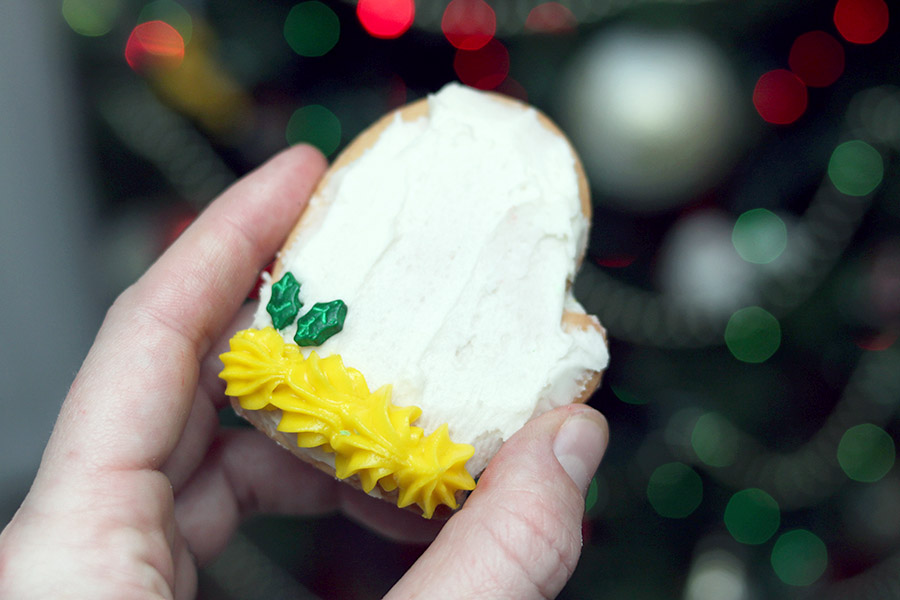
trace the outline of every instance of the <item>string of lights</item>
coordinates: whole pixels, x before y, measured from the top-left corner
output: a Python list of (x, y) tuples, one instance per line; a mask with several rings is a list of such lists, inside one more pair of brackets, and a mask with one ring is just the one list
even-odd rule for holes
[(144, 82), (136, 79), (107, 84), (105, 94), (97, 100), (99, 113), (107, 125), (128, 148), (154, 165), (180, 196), (198, 211), (237, 178), (218, 154), (207, 139), (186, 119), (163, 104)]
[[(875, 154), (870, 181), (863, 184), (863, 189), (840, 190), (841, 176), (832, 170), (825, 177), (799, 222), (781, 259), (781, 268), (760, 272), (753, 295), (762, 307), (778, 317), (788, 314), (809, 297), (833, 268), (852, 238), (877, 195), (873, 193), (883, 176), (882, 157), (867, 142), (852, 140), (867, 154)], [(655, 293), (617, 280), (592, 261), (586, 261), (575, 287), (575, 292), (589, 311), (598, 315), (613, 337), (630, 343), (665, 348), (695, 348), (724, 343), (728, 317), (717, 311), (705, 311), (698, 307), (687, 306), (661, 293)], [(857, 156), (843, 157), (836, 151), (837, 160), (859, 161)], [(859, 127), (847, 127), (846, 136), (859, 132)]]
[[(474, 28), (489, 26), (493, 20), (493, 30), (498, 36), (510, 36), (531, 30), (554, 31), (579, 25), (591, 24), (619, 13), (648, 4), (661, 4), (657, 0), (564, 0), (547, 2), (538, 0), (511, 0), (489, 3), (483, 0), (452, 0), (448, 2), (418, 2), (415, 7), (415, 26), (433, 32), (446, 31), (447, 13), (465, 15), (465, 21)], [(709, 2), (714, 0), (664, 0), (669, 4), (697, 4)], [(344, 0), (354, 4), (356, 0)]]
[[(895, 335), (882, 344), (857, 343), (863, 350), (839, 399), (817, 430), (793, 450), (774, 449), (761, 437), (749, 434), (720, 412), (690, 408), (674, 411), (663, 428), (647, 435), (633, 459), (631, 472), (642, 474), (631, 483), (645, 487), (646, 499), (658, 515), (671, 519), (686, 519), (700, 507), (707, 494), (702, 474), (730, 496), (720, 518), (733, 541), (757, 547), (771, 541), (770, 565), (778, 579), (799, 591), (798, 597), (900, 598), (895, 554), (841, 584), (817, 583), (832, 563), (825, 532), (796, 526), (798, 512), (818, 509), (835, 495), (847, 493), (848, 482), (873, 483), (885, 479), (895, 463), (895, 446), (888, 429), (896, 419), (900, 390), (900, 354), (891, 348)], [(780, 345), (780, 319), (790, 316), (834, 273), (873, 206), (887, 207), (884, 189), (878, 193), (892, 159), (900, 126), (900, 106), (893, 86), (880, 86), (857, 93), (849, 104), (837, 146), (832, 151), (824, 177), (803, 214), (788, 226), (773, 212), (754, 208), (733, 221), (732, 250), (756, 268), (750, 289), (730, 317), (717, 307), (686, 303), (676, 297), (630, 285), (608, 274), (600, 264), (588, 262), (576, 291), (609, 328), (612, 337), (647, 348), (699, 348), (725, 344), (736, 359), (751, 363), (765, 362)], [(831, 35), (800, 35), (791, 49), (790, 70), (770, 71), (759, 79), (753, 101), (762, 120), (777, 126), (791, 124), (808, 110), (808, 87), (831, 85), (844, 68), (843, 51)], [(727, 551), (730, 542), (716, 542), (716, 561), (694, 561), (685, 589), (686, 597), (749, 597), (746, 562)], [(839, 33), (852, 43), (868, 43), (882, 35), (887, 25), (878, 3), (857, 3), (858, 12), (874, 10), (871, 31), (860, 31), (847, 15), (847, 2), (839, 2), (834, 17)], [(628, 391), (612, 388), (621, 401), (639, 405)], [(860, 516), (860, 531), (879, 527), (868, 517)], [(890, 492), (879, 492), (878, 502), (892, 502)], [(660, 464), (661, 455), (676, 460)], [(815, 70), (826, 62), (831, 71)], [(746, 342), (750, 335), (758, 337), (752, 345)]]
[(794, 510), (815, 504), (832, 495), (851, 477), (838, 461), (840, 441), (850, 428), (865, 423), (880, 427), (896, 416), (900, 398), (900, 351), (890, 350), (863, 353), (839, 401), (820, 429), (803, 445), (787, 453), (770, 451), (764, 443), (739, 429), (720, 414), (706, 413), (684, 427), (671, 440), (676, 442), (669, 447), (679, 458), (696, 466), (729, 489), (757, 488), (768, 490), (783, 510)]

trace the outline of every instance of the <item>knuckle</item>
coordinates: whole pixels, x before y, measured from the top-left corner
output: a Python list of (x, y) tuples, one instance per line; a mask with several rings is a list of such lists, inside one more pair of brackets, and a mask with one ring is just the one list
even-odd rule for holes
[(486, 521), (485, 528), (488, 535), (497, 548), (504, 561), (518, 572), (519, 576), (530, 585), (538, 597), (553, 598), (570, 578), (577, 564), (581, 549), (580, 528), (568, 522), (564, 512), (535, 491), (519, 492), (514, 504), (503, 504), (501, 516)]

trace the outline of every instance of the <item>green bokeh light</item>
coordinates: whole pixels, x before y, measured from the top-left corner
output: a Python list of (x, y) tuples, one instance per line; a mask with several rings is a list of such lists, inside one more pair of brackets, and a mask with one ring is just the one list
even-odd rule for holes
[(691, 445), (698, 458), (707, 465), (715, 467), (723, 467), (732, 464), (737, 454), (737, 438), (733, 429), (728, 421), (718, 413), (707, 413), (698, 418), (691, 435)]
[(340, 34), (340, 25), (339, 18), (331, 8), (317, 0), (312, 0), (297, 4), (290, 11), (285, 21), (284, 28), (284, 36), (288, 44), (297, 54), (307, 57), (317, 57), (322, 56), (328, 52), (337, 44)]
[(596, 519), (600, 517), (608, 507), (610, 499), (610, 490), (607, 478), (598, 473), (591, 481), (586, 493), (584, 517), (588, 519)]
[(724, 335), (726, 344), (733, 355), (739, 360), (750, 363), (761, 363), (771, 357), (779, 348), (781, 341), (781, 329), (778, 320), (766, 310), (755, 306), (738, 310), (729, 318)]
[(732, 242), (739, 255), (748, 262), (759, 264), (765, 264), (773, 261), (779, 257), (785, 249), (787, 244), (787, 231), (784, 221), (773, 212), (762, 208), (746, 211), (737, 220), (732, 231)]
[(874, 482), (883, 478), (893, 466), (895, 461), (895, 447), (894, 442), (890, 435), (881, 428), (872, 424), (861, 424), (850, 428), (844, 433), (838, 446), (837, 457), (840, 466), (850, 479), (862, 482)]
[(104, 35), (112, 29), (119, 14), (121, 6), (119, 0), (63, 0), (61, 8), (62, 16), (71, 29), (82, 36), (95, 37)]
[(189, 44), (193, 31), (193, 24), (192, 19), (188, 11), (178, 3), (173, 0), (154, 0), (143, 7), (138, 18), (138, 23), (160, 20), (172, 26), (183, 38), (185, 45)]
[(780, 525), (780, 509), (774, 498), (764, 491), (757, 488), (748, 488), (735, 493), (728, 502), (724, 515), (724, 522), (730, 534), (739, 542), (746, 544), (756, 545), (764, 543), (774, 535)]
[(778, 577), (787, 584), (797, 586), (807, 586), (819, 579), (826, 569), (828, 561), (827, 550), (821, 539), (809, 531), (802, 529), (796, 529), (782, 534), (775, 543), (771, 555), (771, 564)]
[(286, 130), (286, 139), (289, 144), (306, 143), (316, 146), (327, 156), (331, 155), (339, 146), (341, 139), (341, 123), (337, 116), (328, 109), (320, 105), (309, 105), (297, 109), (290, 118)]
[(598, 483), (595, 476), (591, 481), (585, 497), (585, 513), (590, 513), (597, 503), (599, 494), (598, 489)]
[(628, 404), (639, 405), (646, 404), (646, 398), (636, 396), (636, 395), (618, 386), (611, 385), (610, 388), (619, 400)]
[(703, 489), (701, 478), (692, 468), (680, 462), (671, 462), (657, 467), (651, 475), (647, 487), (647, 496), (650, 503), (656, 512), (662, 516), (670, 518), (683, 518), (693, 513), (702, 501)]
[(870, 193), (876, 189), (883, 179), (884, 169), (882, 158), (878, 151), (868, 144), (860, 140), (853, 140), (840, 144), (833, 152), (828, 165), (828, 175), (835, 187), (844, 194), (855, 196), (863, 196)]

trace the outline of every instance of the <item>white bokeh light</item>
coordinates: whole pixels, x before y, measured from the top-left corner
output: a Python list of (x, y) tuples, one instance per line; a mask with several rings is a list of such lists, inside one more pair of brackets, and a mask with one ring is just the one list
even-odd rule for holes
[(743, 260), (735, 251), (732, 241), (733, 219), (717, 211), (704, 211), (683, 217), (673, 225), (663, 243), (660, 255), (658, 274), (660, 288), (672, 302), (684, 307), (722, 316), (730, 315), (736, 309), (749, 303), (755, 296), (758, 267)]
[(583, 159), (593, 186), (620, 208), (641, 212), (654, 211), (677, 205), (713, 185), (733, 160), (743, 117), (732, 70), (718, 48), (695, 33), (684, 31), (662, 32), (625, 27), (601, 32), (579, 54), (567, 76), (561, 117)]
[(684, 600), (747, 600), (749, 596), (746, 573), (744, 566), (739, 559), (729, 552), (723, 549), (712, 549), (699, 555), (692, 565), (685, 588)]

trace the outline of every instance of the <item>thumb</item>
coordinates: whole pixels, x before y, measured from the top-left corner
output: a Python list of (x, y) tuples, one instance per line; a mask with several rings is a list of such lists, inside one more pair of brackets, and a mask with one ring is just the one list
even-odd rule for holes
[(555, 597), (571, 576), (581, 553), (581, 526), (584, 509), (584, 494), (606, 448), (608, 437), (607, 423), (601, 413), (582, 405), (572, 405), (556, 409), (530, 422), (507, 441), (489, 465), (462, 509), (449, 520), (433, 543), (390, 592), (386, 598), (522, 599)]

